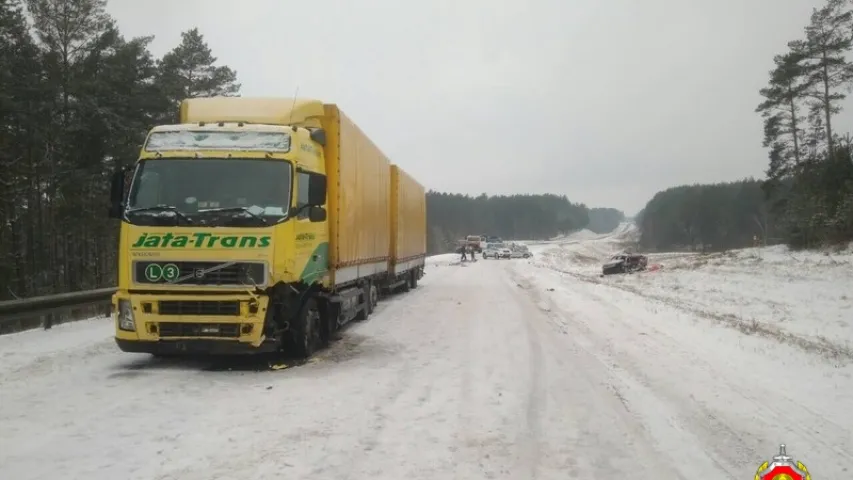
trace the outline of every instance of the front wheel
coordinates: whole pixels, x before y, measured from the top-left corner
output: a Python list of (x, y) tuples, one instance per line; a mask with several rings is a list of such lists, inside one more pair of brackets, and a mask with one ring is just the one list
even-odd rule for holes
[(316, 299), (312, 298), (308, 298), (300, 310), (292, 330), (294, 353), (299, 358), (306, 359), (315, 353), (320, 347), (322, 343), (321, 324), (321, 316)]

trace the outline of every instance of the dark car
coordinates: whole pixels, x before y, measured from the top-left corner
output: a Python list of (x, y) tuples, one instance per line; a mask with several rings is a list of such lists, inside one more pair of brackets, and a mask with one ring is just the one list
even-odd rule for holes
[(646, 256), (638, 254), (623, 254), (625, 253), (612, 256), (609, 261), (602, 266), (602, 274), (606, 275), (624, 273), (629, 273), (637, 271), (645, 270), (648, 264), (648, 260)]

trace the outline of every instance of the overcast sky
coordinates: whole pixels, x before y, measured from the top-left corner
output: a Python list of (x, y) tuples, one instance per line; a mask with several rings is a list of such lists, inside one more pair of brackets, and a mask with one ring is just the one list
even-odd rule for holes
[[(237, 70), (244, 96), (293, 96), (298, 86), (300, 95), (337, 103), (392, 159), (432, 189), (472, 194), (557, 193), (591, 206), (615, 207), (633, 215), (658, 191), (678, 184), (734, 180), (763, 174), (767, 164), (760, 118), (754, 112), (774, 54), (783, 52), (787, 40), (799, 38), (812, 8), (822, 0), (304, 0), (147, 0), (109, 0), (109, 10), (126, 36), (154, 35), (153, 52), (159, 56), (178, 44), (181, 31), (197, 26), (221, 62)], [(850, 113), (839, 118), (839, 131), (851, 129)]]

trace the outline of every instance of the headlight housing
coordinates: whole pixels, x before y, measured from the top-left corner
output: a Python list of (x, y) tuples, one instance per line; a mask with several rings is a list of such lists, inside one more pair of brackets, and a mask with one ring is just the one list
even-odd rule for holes
[(135, 331), (135, 326), (134, 315), (132, 305), (130, 299), (120, 299), (118, 302), (118, 309), (117, 313), (118, 329), (126, 331)]

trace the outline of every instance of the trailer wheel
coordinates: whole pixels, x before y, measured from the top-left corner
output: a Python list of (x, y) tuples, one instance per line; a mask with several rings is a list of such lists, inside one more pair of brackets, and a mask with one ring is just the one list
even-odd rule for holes
[(362, 289), (359, 295), (359, 301), (364, 304), (364, 309), (357, 312), (354, 321), (364, 321), (371, 315), (378, 300), (378, 292), (375, 286), (372, 282), (367, 282)]
[(321, 328), (321, 321), (322, 317), (317, 302), (314, 298), (308, 298), (300, 310), (293, 328), (293, 339), (294, 353), (298, 358), (306, 359), (312, 355), (320, 346), (322, 341)]
[(412, 270), (410, 274), (410, 278), (411, 278), (410, 282), (411, 286), (412, 289), (417, 288), (418, 282), (418, 275), (416, 270)]
[(368, 303), (367, 307), (368, 311), (368, 314), (372, 314), (378, 304), (379, 298), (379, 290), (373, 282), (370, 282), (368, 288)]

